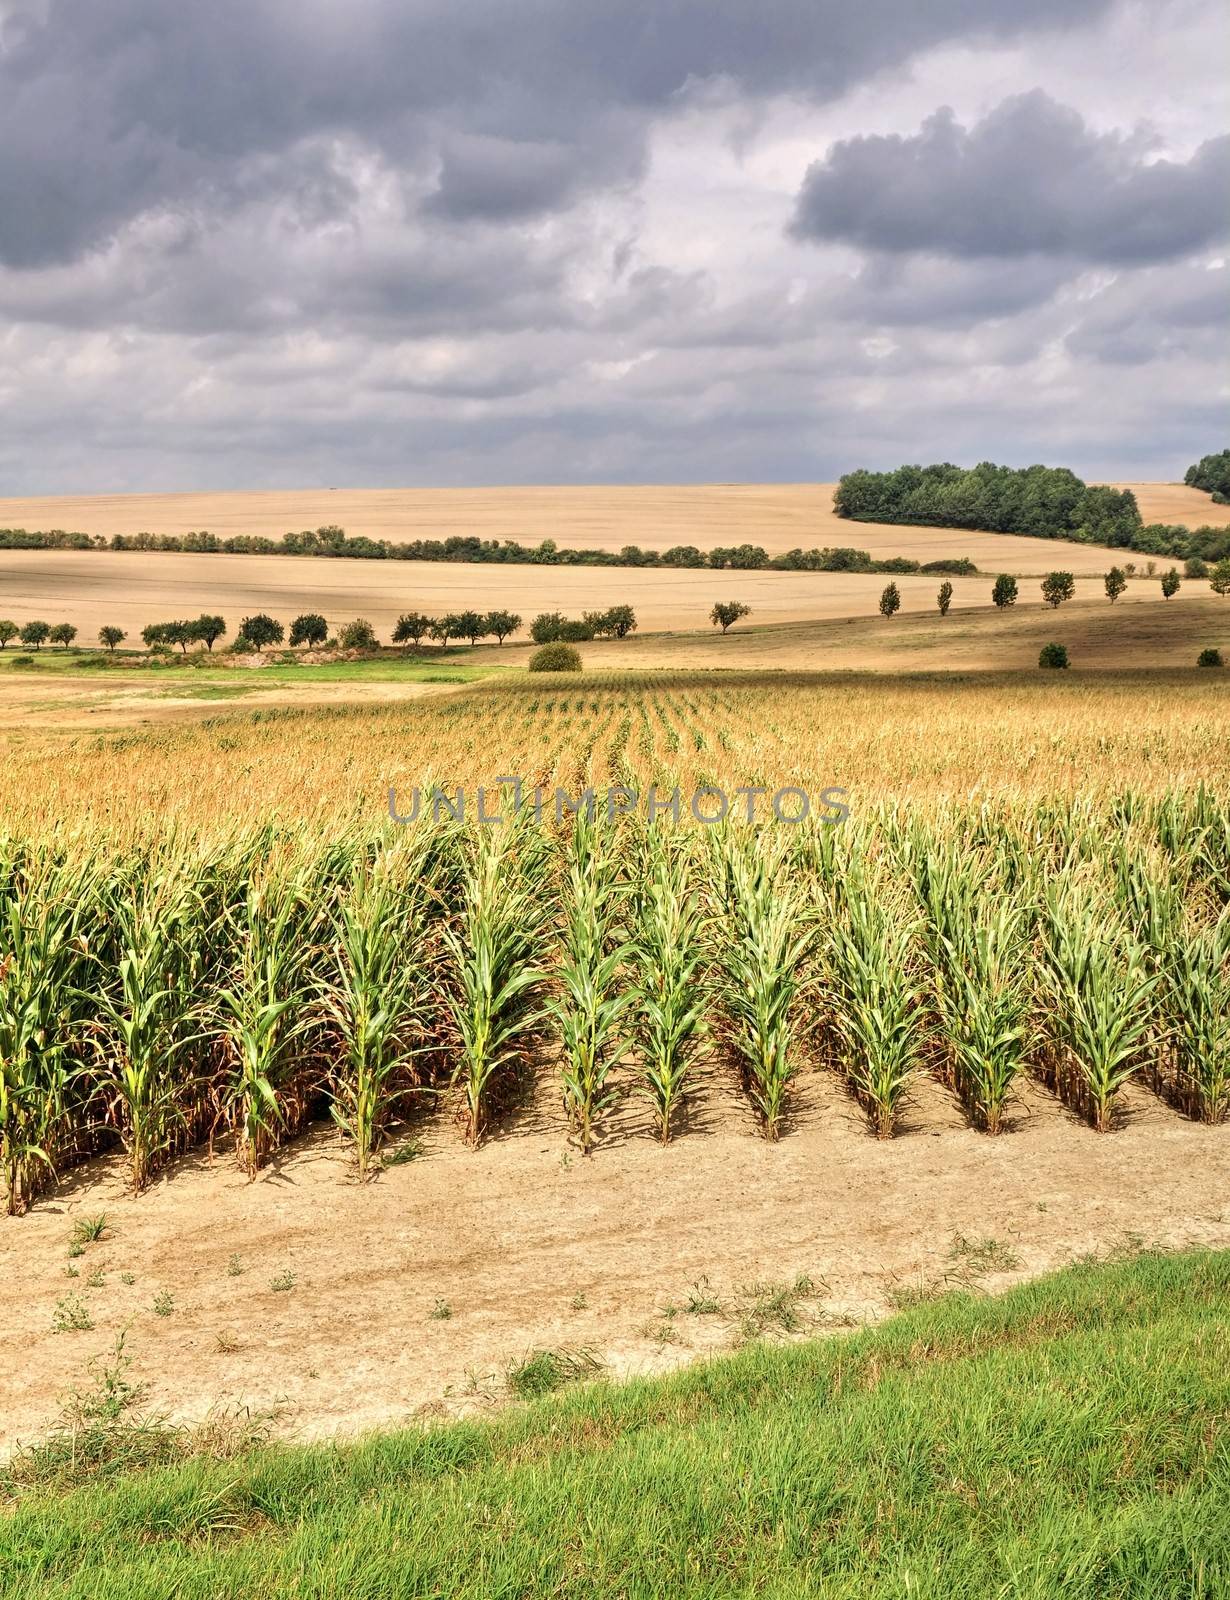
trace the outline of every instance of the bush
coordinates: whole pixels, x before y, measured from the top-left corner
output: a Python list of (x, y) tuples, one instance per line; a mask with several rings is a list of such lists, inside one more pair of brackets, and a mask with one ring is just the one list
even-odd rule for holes
[(572, 645), (562, 642), (556, 642), (542, 646), (533, 653), (528, 664), (528, 671), (533, 672), (578, 672), (582, 670), (582, 662), (580, 654)]
[(1041, 650), (1038, 663), (1040, 668), (1066, 669), (1070, 666), (1067, 650), (1063, 645), (1055, 643), (1048, 643)]
[(584, 621), (580, 621), (573, 619), (564, 619), (559, 626), (556, 642), (574, 643), (591, 641), (595, 635), (591, 626)]
[(1224, 664), (1222, 653), (1216, 648), (1210, 647), (1202, 650), (1197, 659), (1197, 666), (1205, 668), (1221, 668)]
[(342, 648), (348, 650), (371, 650), (377, 648), (377, 641), (373, 627), (367, 620), (360, 618), (346, 624), (341, 628), (339, 637)]

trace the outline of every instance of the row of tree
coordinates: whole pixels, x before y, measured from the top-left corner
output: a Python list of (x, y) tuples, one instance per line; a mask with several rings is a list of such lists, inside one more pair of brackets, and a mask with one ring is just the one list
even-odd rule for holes
[(0, 529), (0, 548), (140, 551), (239, 554), (298, 555), (481, 564), (515, 564), (854, 572), (907, 574), (926, 573), (976, 574), (978, 568), (966, 558), (949, 558), (924, 563), (904, 557), (873, 559), (868, 551), (850, 547), (797, 548), (771, 557), (763, 547), (749, 543), (704, 551), (693, 545), (678, 545), (659, 552), (628, 544), (616, 551), (562, 547), (549, 538), (532, 547), (510, 539), (500, 541), (462, 535), (404, 542), (348, 536), (340, 526), (284, 534), (280, 540), (258, 535), (237, 535), (220, 538), (205, 531), (176, 535), (134, 534), (105, 537), (61, 530)]
[[(1041, 579), (1041, 592), (1046, 603), (1055, 609), (1075, 595), (1076, 581), (1072, 572), (1053, 571)], [(1012, 575), (1002, 574), (995, 579), (991, 597), (995, 606), (1002, 610), (1015, 606), (1019, 595), (1018, 579)], [(1112, 567), (1104, 576), (1104, 586), (1107, 597), (1113, 604), (1127, 588), (1129, 574), (1121, 567)], [(1218, 564), (1209, 575), (1210, 587), (1220, 596), (1230, 595), (1230, 559)], [(879, 611), (887, 617), (895, 614), (901, 606), (900, 592), (896, 583), (889, 583), (881, 593)], [(1163, 598), (1168, 600), (1178, 593), (1183, 581), (1174, 567), (1159, 577)], [(937, 606), (941, 615), (947, 615), (953, 595), (953, 584), (945, 581), (937, 592)], [(714, 607), (713, 620), (717, 623), (719, 607)]]

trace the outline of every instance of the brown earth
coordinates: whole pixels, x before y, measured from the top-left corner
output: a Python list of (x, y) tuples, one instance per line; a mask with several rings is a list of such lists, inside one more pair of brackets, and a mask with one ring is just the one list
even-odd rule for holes
[[(127, 1327), (134, 1377), (150, 1382), (150, 1403), (186, 1420), (216, 1405), (286, 1406), (281, 1427), (311, 1438), (490, 1405), (506, 1397), (506, 1368), (535, 1347), (591, 1347), (616, 1375), (661, 1370), (733, 1343), (742, 1286), (814, 1279), (809, 1329), (843, 1328), (884, 1314), (895, 1291), (950, 1281), (957, 1241), (998, 1240), (1016, 1259), (979, 1284), (993, 1290), (1085, 1255), (1144, 1243), (1230, 1245), (1230, 1131), (1193, 1125), (1140, 1088), (1129, 1086), (1118, 1130), (1097, 1136), (1033, 1083), (1024, 1084), (1011, 1131), (994, 1140), (968, 1129), (949, 1094), (929, 1078), (917, 1084), (901, 1136), (884, 1144), (870, 1137), (861, 1114), (827, 1073), (800, 1078), (794, 1123), (779, 1146), (765, 1145), (732, 1081), (711, 1068), (701, 1082), (688, 1127), (670, 1148), (657, 1146), (639, 1100), (622, 1103), (610, 1141), (586, 1159), (567, 1145), (553, 1086), (545, 1086), (483, 1150), (465, 1150), (446, 1107), (409, 1131), (422, 1139), (422, 1155), (360, 1188), (334, 1136), (322, 1131), (295, 1144), (252, 1186), (224, 1155), (183, 1159), (138, 1199), (126, 1194), (118, 1162), (105, 1160), (80, 1171), (24, 1218), (0, 1220), (0, 1342), (0, 1436), (10, 1444), (37, 1435), (54, 1417), (58, 1398)], [(70, 1263), (65, 1251), (74, 1219), (106, 1212), (111, 1233)], [(56, 1303), (75, 1293), (90, 1309), (89, 1331), (51, 1332)], [(725, 1307), (719, 1316), (687, 1313), (688, 1288), (706, 1276)], [(277, 1293), (270, 1282), (289, 1271), (294, 1287)], [(168, 1315), (152, 1309), (162, 1294), (172, 1297)]]

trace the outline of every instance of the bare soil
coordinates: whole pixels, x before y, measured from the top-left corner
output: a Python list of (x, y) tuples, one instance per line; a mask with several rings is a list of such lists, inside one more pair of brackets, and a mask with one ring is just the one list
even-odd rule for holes
[[(687, 1126), (669, 1148), (656, 1144), (641, 1100), (623, 1101), (608, 1141), (587, 1159), (568, 1145), (552, 1083), (545, 1083), (482, 1150), (465, 1149), (446, 1105), (406, 1131), (421, 1141), (421, 1155), (361, 1187), (334, 1135), (320, 1129), (292, 1146), (251, 1186), (223, 1152), (180, 1160), (142, 1197), (127, 1194), (119, 1160), (105, 1159), (75, 1173), (26, 1217), (0, 1221), (0, 1343), (0, 1435), (10, 1446), (45, 1429), (61, 1396), (123, 1329), (152, 1404), (189, 1421), (218, 1404), (282, 1408), (282, 1430), (314, 1438), (490, 1406), (507, 1397), (507, 1366), (535, 1347), (592, 1348), (615, 1375), (659, 1371), (733, 1344), (748, 1286), (812, 1278), (817, 1295), (804, 1306), (809, 1331), (847, 1327), (884, 1315), (901, 1289), (942, 1284), (955, 1265), (954, 1242), (995, 1240), (1013, 1253), (978, 1283), (991, 1291), (1083, 1256), (1153, 1243), (1230, 1246), (1230, 1130), (1199, 1127), (1131, 1085), (1116, 1130), (1097, 1136), (1033, 1083), (1024, 1084), (1009, 1132), (994, 1140), (969, 1129), (947, 1091), (929, 1079), (917, 1084), (901, 1136), (880, 1144), (841, 1087), (824, 1072), (800, 1078), (793, 1123), (778, 1146), (764, 1144), (733, 1081), (715, 1067), (703, 1076)], [(74, 1220), (106, 1212), (110, 1233), (70, 1262), (66, 1248)], [(88, 1331), (52, 1332), (56, 1302), (78, 1294), (94, 1323)], [(705, 1277), (724, 1306), (719, 1315), (688, 1313), (688, 1288)], [(166, 1315), (154, 1311), (157, 1296), (171, 1296)], [(294, 1287), (270, 1287), (288, 1272)]]

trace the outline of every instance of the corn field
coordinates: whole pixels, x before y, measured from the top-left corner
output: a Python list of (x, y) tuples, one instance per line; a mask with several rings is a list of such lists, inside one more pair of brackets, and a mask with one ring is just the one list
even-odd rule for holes
[(331, 1117), (362, 1181), (377, 1174), (392, 1131), (428, 1107), (449, 1107), (470, 1144), (483, 1143), (531, 1084), (554, 1083), (574, 1145), (588, 1153), (616, 1133), (622, 1106), (639, 1104), (661, 1142), (690, 1138), (687, 1110), (701, 1070), (738, 1084), (765, 1139), (789, 1137), (801, 1073), (834, 1073), (881, 1139), (897, 1134), (923, 1075), (945, 1085), (982, 1134), (1011, 1138), (1013, 1095), (1026, 1076), (1055, 1094), (1096, 1131), (1113, 1130), (1122, 1091), (1131, 1080), (1187, 1117), (1220, 1124), (1230, 1111), (1230, 803), (1200, 786), (1150, 795), (939, 803), (922, 813), (894, 801), (868, 806), (843, 824), (680, 826), (637, 818), (481, 827), (426, 819), (409, 827), (235, 825), (204, 835), (171, 826), (153, 843), (64, 828), (0, 838), (0, 1165), (10, 1214), (37, 1202), (72, 1165), (98, 1152), (121, 1152), (136, 1191), (188, 1147), (207, 1145), (251, 1177), (307, 1125)]

